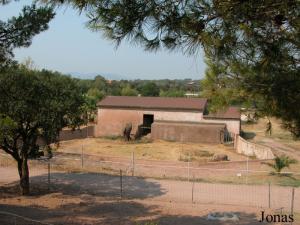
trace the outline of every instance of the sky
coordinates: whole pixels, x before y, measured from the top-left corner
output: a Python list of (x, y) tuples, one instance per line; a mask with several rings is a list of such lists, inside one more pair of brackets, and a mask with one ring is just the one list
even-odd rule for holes
[[(14, 51), (16, 59), (21, 62), (30, 57), (33, 61), (35, 66), (40, 69), (44, 68), (47, 69), (57, 71), (79, 77), (91, 79), (97, 74), (103, 75), (109, 79), (162, 79), (166, 78), (173, 79), (183, 79), (187, 78), (196, 79), (202, 79), (206, 68), (202, 51), (197, 55), (189, 56), (185, 55), (180, 52), (170, 52), (166, 50), (161, 50), (155, 53), (151, 52), (145, 52), (141, 46), (134, 46), (127, 42), (123, 42), (120, 47), (116, 49), (114, 44), (110, 41), (105, 39), (100, 32), (91, 32), (85, 25), (88, 20), (86, 16), (77, 12), (69, 7), (64, 6), (56, 10), (56, 16), (49, 24), (49, 29), (34, 37), (31, 46), (27, 48), (21, 48)], [(20, 12), (23, 4), (32, 4), (29, 0), (10, 3), (0, 7), (0, 20), (5, 20), (12, 16), (17, 16)]]

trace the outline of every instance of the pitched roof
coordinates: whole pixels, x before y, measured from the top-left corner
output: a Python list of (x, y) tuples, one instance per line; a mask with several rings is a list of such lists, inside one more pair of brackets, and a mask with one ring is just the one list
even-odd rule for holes
[(241, 115), (240, 110), (238, 107), (229, 107), (225, 110), (222, 110), (218, 111), (215, 113), (209, 113), (208, 115), (204, 115), (204, 118), (207, 119), (240, 119)]
[(99, 107), (106, 108), (128, 108), (151, 109), (156, 109), (173, 110), (196, 111), (203, 111), (207, 103), (207, 99), (201, 98), (182, 98), (160, 97), (147, 97), (125, 96), (108, 96), (97, 104)]

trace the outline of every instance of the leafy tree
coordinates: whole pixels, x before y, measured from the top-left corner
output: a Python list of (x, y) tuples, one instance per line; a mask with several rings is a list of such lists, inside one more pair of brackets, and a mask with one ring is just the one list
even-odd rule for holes
[(177, 90), (171, 89), (173, 90), (164, 91), (160, 91), (160, 96), (163, 97), (184, 97), (185, 93), (185, 92), (181, 90)]
[[(38, 7), (34, 4), (30, 6), (25, 6), (22, 11), (18, 17), (13, 17), (9, 19), (5, 22), (0, 19), (0, 69), (6, 67), (15, 62), (12, 60), (13, 56), (13, 52), (14, 48), (24, 47), (28, 47), (31, 43), (32, 38), (37, 34), (48, 29), (48, 24), (50, 20), (54, 17), (53, 9), (50, 7)], [(0, 5), (6, 4), (10, 1), (1, 1)]]
[(208, 66), (205, 72), (205, 78), (201, 81), (201, 85), (203, 89), (200, 96), (208, 98), (210, 102), (209, 106), (209, 110), (214, 112), (220, 109), (223, 109), (230, 105), (238, 105), (242, 106), (246, 108), (250, 108), (254, 106), (254, 99), (258, 98), (250, 93), (249, 93), (244, 90), (239, 86), (239, 82), (232, 78), (225, 75), (227, 68), (223, 65), (219, 65), (217, 62), (213, 63), (211, 59), (207, 59), (206, 62), (207, 66)]
[[(298, 0), (267, 0), (263, 1), (251, 0), (247, 1), (235, 0), (193, 0), (189, 1), (169, 0), (150, 0), (146, 2), (139, 0), (100, 0), (92, 1), (84, 0), (74, 1), (70, 0), (66, 2), (81, 10), (85, 10), (90, 17), (89, 26), (94, 31), (102, 30), (107, 38), (114, 41), (118, 46), (124, 38), (135, 44), (139, 44), (147, 50), (155, 51), (161, 48), (172, 50), (180, 49), (189, 54), (195, 54), (202, 46), (206, 55), (213, 62), (227, 69), (223, 73), (224, 80), (231, 79), (242, 89), (262, 99), (264, 104), (271, 114), (282, 119), (286, 128), (290, 130), (296, 137), (300, 137), (300, 91), (299, 61), (300, 29), (299, 17), (300, 11), (300, 4)], [(66, 1), (49, 0), (49, 2), (61, 4)]]
[(88, 96), (92, 97), (97, 101), (101, 100), (105, 95), (105, 94), (98, 89), (96, 88), (90, 88), (87, 93)]
[(18, 170), (20, 178), (20, 183), (21, 193), (25, 195), (29, 193), (29, 180), (28, 157), (34, 158), (39, 156), (39, 145), (37, 141), (42, 139), (48, 145), (56, 141), (60, 131), (63, 127), (69, 126), (75, 128), (82, 124), (83, 106), (84, 101), (83, 96), (76, 81), (69, 77), (56, 73), (44, 70), (40, 71), (35, 71), (29, 70), (23, 67), (7, 70), (0, 75), (0, 149), (11, 155), (17, 162)]
[(288, 156), (282, 155), (284, 156), (276, 156), (275, 160), (274, 158), (274, 163), (268, 163), (269, 166), (273, 168), (276, 172), (277, 174), (281, 174), (280, 173), (283, 169), (287, 167), (288, 169), (291, 164), (297, 163), (298, 162), (294, 159), (290, 159)]
[(138, 94), (137, 90), (134, 89), (130, 87), (129, 83), (128, 85), (126, 85), (123, 89), (122, 87), (121, 94), (123, 96), (137, 96)]
[(146, 82), (140, 89), (140, 94), (141, 92), (142, 96), (159, 96), (159, 91), (160, 93), (159, 87), (155, 84), (157, 83), (151, 82)]
[(97, 110), (97, 104), (105, 95), (104, 93), (100, 91), (96, 88), (90, 88), (85, 96), (85, 110), (87, 114), (87, 119), (88, 121), (92, 121), (94, 122), (95, 117)]
[(109, 80), (111, 81), (107, 82), (107, 90), (105, 94), (108, 95), (117, 96), (121, 95), (121, 85), (120, 87), (121, 83), (122, 82), (115, 80)]
[(103, 76), (97, 75), (94, 79), (92, 86), (92, 88), (95, 88), (101, 91), (106, 92), (108, 86), (107, 83), (106, 79)]

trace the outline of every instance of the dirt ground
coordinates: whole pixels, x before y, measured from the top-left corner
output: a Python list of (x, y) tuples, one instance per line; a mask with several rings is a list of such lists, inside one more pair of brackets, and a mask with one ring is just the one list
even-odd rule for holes
[(114, 140), (105, 138), (89, 138), (77, 140), (65, 141), (60, 143), (60, 147), (56, 150), (59, 152), (66, 153), (82, 153), (98, 155), (105, 157), (106, 156), (128, 157), (131, 158), (133, 151), (136, 158), (143, 160), (181, 161), (187, 161), (191, 158), (191, 161), (204, 162), (204, 163), (210, 160), (213, 154), (226, 154), (231, 161), (246, 160), (245, 156), (238, 154), (234, 151), (232, 146), (226, 146), (219, 144), (210, 144), (188, 143), (183, 143), (163, 141), (143, 141), (135, 142), (133, 141), (129, 142), (119, 139)]
[[(188, 179), (188, 177), (202, 180), (208, 182), (238, 183), (253, 184), (266, 184), (270, 182), (274, 184), (283, 185), (300, 186), (300, 174), (293, 176), (281, 176), (281, 177), (270, 175), (272, 169), (263, 162), (250, 158), (248, 158), (235, 152), (232, 146), (185, 143), (158, 141), (148, 143), (140, 142), (137, 143), (133, 142), (128, 143), (122, 140), (115, 140), (100, 138), (91, 138), (87, 139), (60, 142), (60, 146), (55, 153), (56, 160), (63, 159), (63, 165), (70, 164), (70, 160), (79, 167), (82, 152), (85, 160), (84, 166), (90, 171), (94, 160), (102, 161), (97, 165), (93, 165), (99, 172), (99, 165), (117, 171), (121, 169), (131, 174), (132, 153), (134, 152), (135, 164), (135, 175), (147, 177), (154, 177), (178, 179)], [(214, 153), (228, 155), (230, 160), (227, 162), (210, 162), (210, 159)], [(297, 163), (283, 171), (300, 173), (300, 163)], [(190, 157), (192, 162), (187, 162)], [(192, 169), (188, 170), (189, 165)], [(246, 172), (247, 168), (250, 172)]]
[(295, 140), (292, 136), (290, 132), (282, 128), (282, 124), (280, 120), (271, 117), (272, 129), (272, 134), (270, 135), (265, 133), (267, 121), (269, 120), (265, 119), (261, 119), (256, 123), (242, 123), (242, 131), (246, 132), (246, 136), (248, 136), (249, 140), (257, 143), (272, 147), (277, 154), (285, 154), (300, 161), (300, 140)]
[[(258, 222), (262, 209), (269, 213), (280, 213), (276, 210), (272, 212), (260, 204), (265, 197), (263, 190), (257, 189), (253, 196), (246, 195), (241, 192), (246, 191), (233, 186), (228, 187), (209, 184), (199, 187), (195, 186), (194, 204), (191, 200), (191, 183), (186, 182), (146, 179), (131, 177), (124, 177), (123, 184), (123, 199), (120, 198), (119, 177), (102, 174), (82, 173), (66, 173), (58, 172), (52, 175), (52, 183), (49, 190), (46, 182), (47, 176), (40, 170), (41, 174), (32, 177), (31, 182), (32, 195), (25, 197), (18, 195), (17, 181), (12, 181), (12, 175), (9, 181), (3, 182), (0, 188), (0, 224), (10, 225), (17, 224), (21, 225), (38, 224), (19, 218), (15, 220), (2, 212), (8, 212), (36, 220), (53, 224), (72, 225), (93, 225), (116, 224), (125, 225), (146, 224), (146, 222), (152, 221), (159, 225), (180, 225), (185, 224), (190, 225), (203, 224), (214, 225), (237, 224), (249, 225), (268, 224)], [(207, 221), (207, 215), (213, 212), (233, 212), (239, 216), (239, 222), (226, 221)], [(244, 204), (249, 200), (257, 202), (257, 206), (248, 206)], [(282, 199), (274, 199), (271, 204), (283, 205)], [(274, 190), (274, 197), (283, 190)], [(299, 209), (299, 197), (295, 201)], [(227, 204), (234, 199), (234, 204)], [(298, 220), (293, 224), (300, 224)], [(300, 193), (296, 191), (297, 197)], [(275, 210), (278, 205), (274, 205)]]

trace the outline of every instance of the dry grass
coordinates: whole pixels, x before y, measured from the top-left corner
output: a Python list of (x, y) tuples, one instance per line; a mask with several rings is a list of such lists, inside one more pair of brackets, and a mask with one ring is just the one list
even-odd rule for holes
[(93, 154), (101, 156), (131, 157), (133, 151), (135, 153), (135, 157), (139, 159), (147, 159), (171, 161), (184, 161), (190, 157), (192, 161), (206, 161), (210, 159), (213, 154), (227, 154), (232, 161), (241, 160), (245, 160), (245, 157), (236, 153), (235, 152), (232, 147), (221, 145), (190, 143), (183, 143), (162, 141), (144, 142), (129, 142), (129, 143), (119, 139), (94, 138), (75, 140), (61, 142), (58, 152), (79, 153), (83, 150), (85, 154)]
[(263, 118), (256, 123), (246, 123), (242, 124), (242, 130), (246, 132), (246, 133), (250, 133), (255, 134), (255, 136), (253, 140), (259, 143), (265, 143), (266, 139), (271, 139), (275, 141), (286, 145), (300, 151), (300, 140), (295, 141), (290, 133), (290, 132), (282, 128), (282, 124), (280, 120), (275, 118), (271, 118), (272, 128), (272, 134), (270, 137), (269, 135), (265, 133), (266, 127), (268, 120)]

